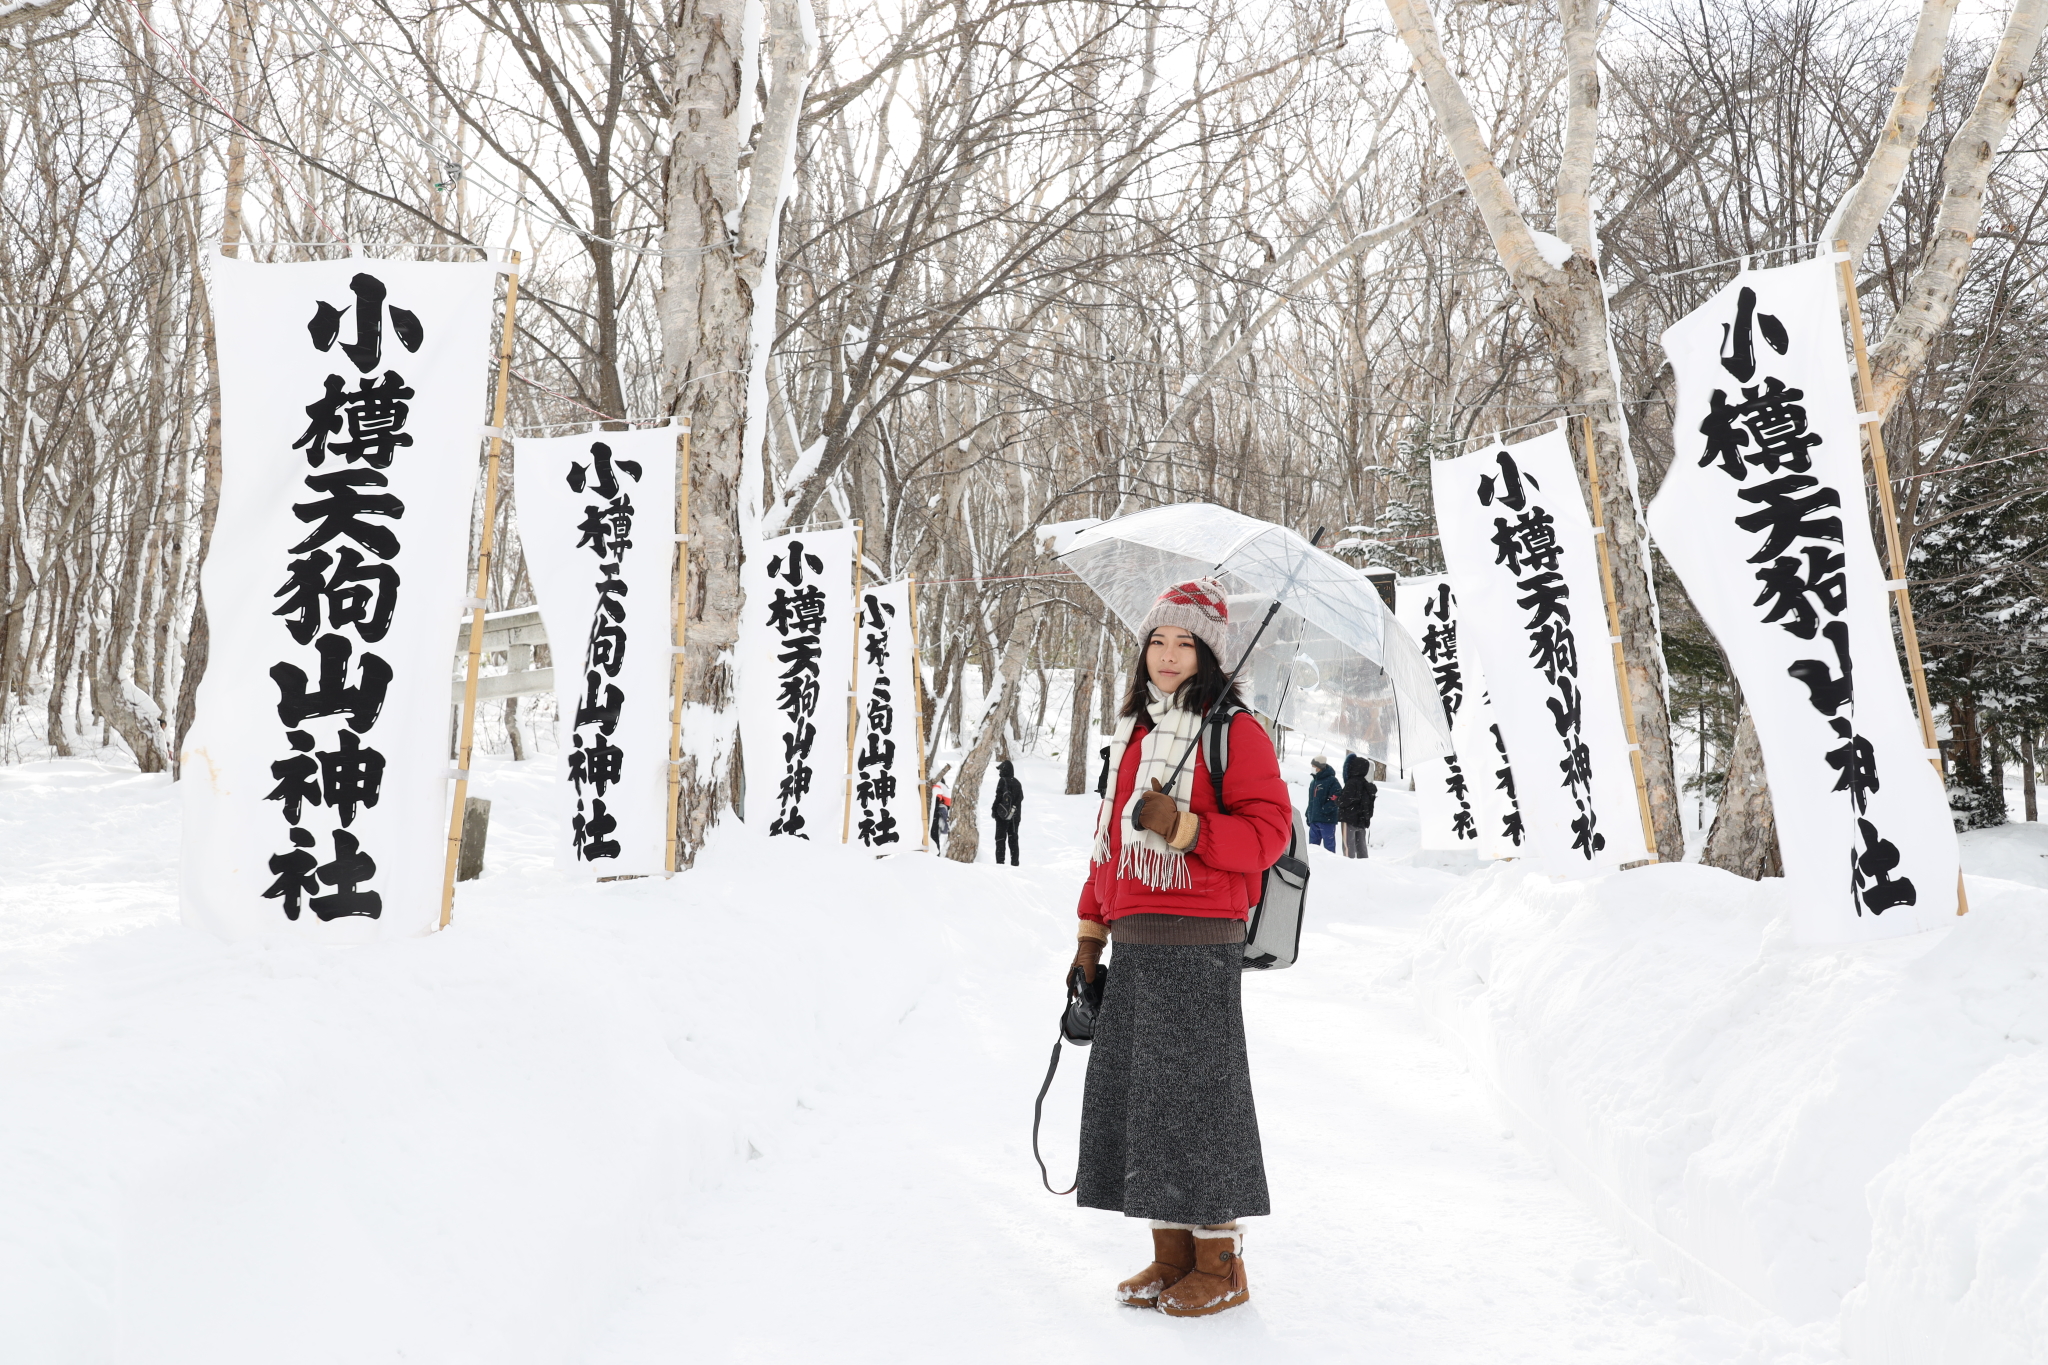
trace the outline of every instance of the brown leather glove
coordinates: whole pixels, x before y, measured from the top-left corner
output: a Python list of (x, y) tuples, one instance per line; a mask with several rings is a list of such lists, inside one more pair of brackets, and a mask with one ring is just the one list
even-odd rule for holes
[(1093, 984), (1105, 945), (1105, 940), (1084, 936), (1078, 939), (1076, 955), (1071, 965), (1082, 968), (1084, 980)]
[(1138, 824), (1171, 842), (1179, 820), (1180, 812), (1174, 799), (1164, 791), (1156, 777), (1151, 783), (1151, 790), (1142, 797), (1137, 812)]
[(1198, 838), (1199, 818), (1191, 812), (1181, 811), (1155, 778), (1152, 782), (1153, 790), (1145, 794), (1138, 807), (1137, 816), (1142, 827), (1157, 834), (1176, 850), (1186, 852), (1193, 848)]

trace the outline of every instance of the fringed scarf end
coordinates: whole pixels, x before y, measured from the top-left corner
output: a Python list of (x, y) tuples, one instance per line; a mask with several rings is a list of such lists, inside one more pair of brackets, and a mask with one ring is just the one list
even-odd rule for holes
[(1172, 850), (1163, 851), (1128, 842), (1121, 849), (1118, 877), (1138, 880), (1153, 890), (1164, 891), (1187, 889), (1191, 884), (1184, 854)]

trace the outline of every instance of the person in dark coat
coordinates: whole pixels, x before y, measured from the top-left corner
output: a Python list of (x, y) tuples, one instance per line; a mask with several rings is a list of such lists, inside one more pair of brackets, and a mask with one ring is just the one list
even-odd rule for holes
[(1355, 754), (1346, 754), (1343, 783), (1337, 801), (1339, 817), (1344, 825), (1344, 853), (1346, 857), (1363, 858), (1368, 857), (1370, 825), (1376, 800), (1377, 789), (1370, 776), (1371, 765), (1368, 760)]
[(952, 821), (951, 812), (951, 800), (944, 781), (945, 774), (950, 768), (950, 764), (929, 782), (931, 801), (931, 818), (929, 828), (934, 852), (940, 851), (942, 840), (950, 831)]
[(1334, 853), (1338, 851), (1335, 834), (1340, 818), (1338, 800), (1341, 784), (1335, 772), (1324, 757), (1311, 759), (1314, 775), (1309, 786), (1304, 816), (1312, 846), (1321, 846)]
[(1000, 775), (989, 812), (995, 824), (995, 861), (1000, 864), (1005, 861), (1004, 855), (1007, 848), (1010, 865), (1019, 866), (1018, 837), (1024, 793), (1010, 760), (1002, 760), (998, 766)]

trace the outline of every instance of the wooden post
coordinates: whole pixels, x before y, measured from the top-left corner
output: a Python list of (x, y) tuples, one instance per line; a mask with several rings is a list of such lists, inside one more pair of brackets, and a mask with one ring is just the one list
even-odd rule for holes
[(686, 419), (679, 429), (680, 454), (677, 517), (677, 558), (672, 623), (671, 730), (669, 747), (665, 823), (666, 852), (665, 875), (672, 877), (678, 870), (678, 839), (682, 721), (684, 698), (686, 607), (690, 539), (691, 425)]
[(856, 534), (853, 562), (853, 585), (852, 600), (855, 613), (851, 667), (849, 678), (847, 736), (847, 756), (842, 809), (842, 844), (850, 843), (850, 816), (854, 793), (854, 764), (857, 744), (858, 722), (858, 681), (860, 670), (860, 635), (862, 571), (864, 524), (856, 520), (854, 527)]
[[(1882, 432), (1882, 414), (1865, 410), (1857, 414), (1866, 440), (1875, 485), (1881, 508), (1886, 547), (1887, 587), (1897, 611), (1924, 748), (1939, 780), (1946, 783), (1935, 732), (1931, 704), (1906, 577), (1906, 564)], [(1844, 240), (1834, 243), (1839, 284), (1844, 297), (1857, 372), (1859, 409), (1871, 401), (1873, 382), (1851, 260)], [(1957, 886), (1957, 915), (1969, 911), (1960, 869)]]
[(917, 586), (915, 578), (910, 578), (908, 593), (911, 669), (913, 676), (913, 702), (916, 728), (921, 836), (920, 849), (930, 848), (929, 828), (931, 800), (927, 776), (922, 719), (922, 670), (918, 653), (916, 617), (917, 613)]
[(1582, 432), (1591, 498), (1591, 513), (1600, 569), (1621, 715), (1628, 745), (1648, 861), (1658, 861), (1657, 846), (1638, 731), (1629, 701), (1630, 693), (1610, 556), (1603, 518), (1599, 475), (1590, 414), (1582, 414)]
[(464, 804), (460, 860), (457, 881), (467, 881), (479, 879), (483, 871), (492, 801), (483, 798), (469, 797)]
[(487, 466), (474, 595), (470, 602), (471, 619), (455, 781), (444, 870), (444, 883), (439, 927), (445, 929), (451, 922), (473, 745), (476, 702), (484, 632), (485, 602), (494, 544), (495, 513), (510, 376), (509, 368), (515, 335), (514, 322), (521, 256), (516, 250), (510, 255), (505, 306)]

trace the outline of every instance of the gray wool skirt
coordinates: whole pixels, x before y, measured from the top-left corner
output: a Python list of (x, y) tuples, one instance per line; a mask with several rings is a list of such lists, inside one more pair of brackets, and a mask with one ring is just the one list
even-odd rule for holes
[(1160, 944), (1115, 942), (1104, 1003), (1098, 1015), (1084, 1089), (1078, 1160), (1078, 1204), (1142, 1218), (1185, 1224), (1212, 1224), (1269, 1213), (1269, 1199), (1250, 1078), (1241, 1004), (1243, 944)]

